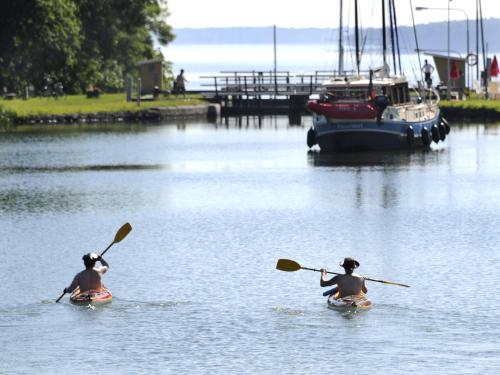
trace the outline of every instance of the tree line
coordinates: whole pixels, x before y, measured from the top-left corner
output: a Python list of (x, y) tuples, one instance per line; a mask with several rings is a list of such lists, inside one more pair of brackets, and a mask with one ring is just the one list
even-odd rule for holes
[(125, 75), (136, 73), (138, 61), (158, 57), (162, 54), (154, 49), (155, 41), (160, 45), (166, 45), (174, 39), (172, 28), (165, 22), (168, 12), (166, 0), (7, 0), (0, 2), (0, 81), (0, 89), (6, 92), (22, 93), (28, 87), (32, 87), (38, 94), (48, 84), (57, 82), (66, 93), (82, 93), (92, 86), (102, 90), (115, 91), (123, 88)]

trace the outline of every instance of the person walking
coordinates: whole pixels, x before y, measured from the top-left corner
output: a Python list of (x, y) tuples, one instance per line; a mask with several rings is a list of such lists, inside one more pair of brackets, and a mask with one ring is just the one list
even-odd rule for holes
[(184, 73), (184, 69), (181, 69), (179, 74), (176, 78), (174, 85), (174, 90), (176, 94), (180, 94), (182, 93), (185, 97), (185, 83), (188, 82), (186, 78), (185, 80)]

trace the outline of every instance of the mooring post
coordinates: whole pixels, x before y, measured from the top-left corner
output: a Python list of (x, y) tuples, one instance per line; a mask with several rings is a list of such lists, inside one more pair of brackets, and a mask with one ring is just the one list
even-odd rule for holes
[(130, 102), (132, 99), (132, 78), (129, 74), (126, 79), (126, 98), (127, 102)]
[(138, 78), (137, 83), (137, 105), (140, 106), (141, 98), (141, 93), (142, 89), (141, 78)]

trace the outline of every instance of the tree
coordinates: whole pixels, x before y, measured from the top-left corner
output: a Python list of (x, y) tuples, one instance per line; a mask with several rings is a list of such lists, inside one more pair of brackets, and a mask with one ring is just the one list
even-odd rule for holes
[(2, 2), (0, 6), (1, 19), (0, 24), (0, 85), (11, 91), (22, 91), (27, 84), (31, 84), (37, 87), (43, 87), (46, 78), (50, 77), (56, 81), (64, 81), (68, 80), (76, 64), (77, 54), (81, 44), (80, 24), (75, 16), (77, 8), (72, 0), (24, 0)]
[(164, 22), (168, 14), (166, 1), (160, 0), (12, 0), (0, 3), (0, 85), (11, 91), (22, 91), (24, 86), (30, 84), (40, 90), (45, 84), (46, 78), (62, 82), (67, 92), (81, 92), (86, 90), (88, 86), (96, 86), (106, 90), (115, 90), (122, 88), (125, 75), (136, 72), (138, 60), (153, 58), (158, 55), (154, 48), (154, 39), (161, 45), (165, 45), (172, 41), (174, 37), (170, 26)]

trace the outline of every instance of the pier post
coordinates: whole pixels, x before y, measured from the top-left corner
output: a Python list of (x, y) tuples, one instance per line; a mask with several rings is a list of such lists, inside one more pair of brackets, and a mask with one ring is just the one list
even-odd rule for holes
[(126, 98), (127, 102), (130, 102), (132, 99), (132, 78), (129, 74), (126, 79)]
[(137, 81), (137, 105), (140, 106), (141, 99), (142, 83), (141, 78), (138, 78)]

